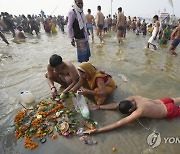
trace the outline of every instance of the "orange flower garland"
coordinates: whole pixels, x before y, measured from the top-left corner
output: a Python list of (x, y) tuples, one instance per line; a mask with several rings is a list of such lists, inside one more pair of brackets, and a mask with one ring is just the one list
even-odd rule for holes
[[(39, 129), (39, 124), (43, 122), (47, 116), (55, 112), (59, 109), (63, 107), (61, 104), (57, 104), (49, 102), (43, 101), (41, 101), (36, 107), (36, 109), (45, 105), (47, 105), (52, 104), (53, 106), (54, 107), (49, 110), (45, 111), (38, 111), (37, 113), (40, 115), (42, 115), (42, 118), (33, 118), (33, 120), (31, 122), (31, 127), (35, 132), (29, 136), (25, 134), (25, 132), (29, 127), (26, 125), (21, 125), (20, 123), (21, 121), (27, 114), (28, 109), (24, 109), (19, 111), (18, 112), (14, 117), (14, 120), (16, 128), (15, 133), (15, 137), (18, 139), (23, 136), (24, 136), (24, 145), (26, 148), (33, 149), (37, 147), (39, 143), (32, 141), (33, 134), (36, 137), (40, 138), (46, 135), (47, 134), (42, 132), (44, 131), (40, 128)], [(57, 138), (57, 135), (55, 135), (51, 138), (53, 139)], [(54, 115), (50, 115), (55, 119), (58, 118)], [(49, 130), (49, 128), (47, 128), (46, 132), (50, 131)]]
[[(18, 140), (20, 137), (24, 137), (24, 146), (29, 149), (31, 150), (37, 147), (38, 143), (32, 140), (34, 138), (32, 137), (38, 138), (38, 139), (41, 143), (45, 143), (46, 139), (45, 136), (48, 135), (52, 135), (51, 137), (54, 141), (58, 136), (55, 134), (51, 134), (54, 131), (58, 132), (60, 136), (61, 135), (68, 137), (72, 134), (76, 133), (79, 122), (78, 120), (74, 118), (74, 113), (69, 109), (65, 107), (64, 108), (62, 104), (58, 104), (54, 102), (49, 102), (46, 100), (40, 102), (32, 108), (32, 107), (28, 109), (24, 109), (20, 111), (14, 116), (15, 130), (15, 136)], [(59, 122), (65, 123), (69, 124), (68, 121), (69, 120), (65, 121), (64, 120), (69, 118), (73, 118), (73, 119), (69, 119), (73, 121), (71, 125), (68, 125), (68, 129), (67, 129), (63, 131), (59, 128), (60, 124)], [(95, 125), (84, 121), (84, 126), (89, 127), (87, 128), (93, 129)], [(60, 118), (60, 122), (59, 120), (58, 122), (59, 119), (56, 118)]]
[(33, 149), (37, 147), (38, 145), (38, 143), (31, 140), (31, 138), (27, 136), (25, 136), (24, 139), (24, 146), (27, 148), (32, 150)]

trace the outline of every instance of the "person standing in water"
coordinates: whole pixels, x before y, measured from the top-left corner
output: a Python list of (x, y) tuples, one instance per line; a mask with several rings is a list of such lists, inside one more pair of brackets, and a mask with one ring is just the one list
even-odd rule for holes
[(169, 50), (173, 55), (177, 55), (178, 54), (174, 51), (180, 42), (180, 20), (179, 18), (178, 23), (179, 23), (177, 28), (173, 31), (171, 35), (171, 39), (173, 39), (173, 41), (169, 49)]
[(38, 36), (39, 31), (39, 27), (38, 24), (34, 18), (30, 15), (28, 15), (28, 20), (29, 18), (28, 24), (29, 24), (31, 28), (30, 29), (30, 34), (34, 35), (33, 34), (32, 32), (35, 31), (36, 35)]
[(9, 45), (9, 43), (2, 32), (1, 31), (0, 29), (0, 36), (4, 42), (8, 45)]
[(155, 26), (154, 24), (154, 28), (152, 34), (152, 35), (148, 41), (147, 46), (148, 49), (149, 47), (149, 45), (153, 45), (155, 51), (157, 48), (156, 44), (157, 46), (157, 41), (159, 37), (160, 27), (159, 19), (158, 15), (155, 15), (153, 18), (154, 22)]
[(102, 12), (101, 11), (101, 6), (98, 6), (97, 9), (98, 11), (96, 16), (97, 20), (97, 24), (96, 22), (97, 26), (96, 24), (97, 28), (97, 36), (99, 37), (100, 41), (100, 43), (104, 43), (103, 37), (102, 34), (104, 26), (104, 16)]
[(114, 33), (116, 30), (117, 19), (115, 15), (113, 15), (112, 24), (112, 29)]
[(88, 14), (86, 16), (87, 26), (87, 30), (91, 32), (90, 33), (92, 37), (92, 42), (94, 42), (94, 37), (93, 30), (93, 26), (95, 22), (94, 20), (94, 16), (92, 14), (91, 16), (91, 11), (92, 10), (88, 9)]
[(89, 58), (91, 55), (88, 40), (88, 34), (86, 24), (86, 20), (85, 16), (83, 12), (83, 0), (75, 0), (73, 5), (73, 9), (69, 12), (68, 17), (68, 34), (70, 39), (71, 37), (71, 43), (74, 47), (75, 46), (75, 42), (76, 40), (77, 50), (77, 56), (78, 62), (85, 62), (89, 61)]
[(125, 28), (125, 17), (122, 11), (122, 8), (120, 7), (119, 6), (118, 11), (117, 26), (117, 37), (119, 45), (121, 43), (123, 43), (124, 32)]

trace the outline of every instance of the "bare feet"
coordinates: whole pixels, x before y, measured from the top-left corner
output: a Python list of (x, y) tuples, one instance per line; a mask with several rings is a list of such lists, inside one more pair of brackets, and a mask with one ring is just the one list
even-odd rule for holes
[(177, 56), (177, 53), (173, 51), (170, 51), (172, 55)]

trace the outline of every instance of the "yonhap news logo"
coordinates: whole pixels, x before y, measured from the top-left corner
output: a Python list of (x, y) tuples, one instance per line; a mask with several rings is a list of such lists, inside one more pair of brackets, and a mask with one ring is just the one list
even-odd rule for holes
[(180, 144), (180, 137), (163, 137), (163, 141), (159, 132), (154, 132), (150, 134), (147, 138), (147, 142), (150, 148), (154, 148), (159, 146), (161, 143), (162, 142), (164, 141), (165, 144), (168, 144), (166, 143), (171, 144)]
[(156, 132), (154, 132), (150, 134), (147, 138), (147, 142), (150, 148), (154, 148), (160, 145), (161, 141), (160, 133)]

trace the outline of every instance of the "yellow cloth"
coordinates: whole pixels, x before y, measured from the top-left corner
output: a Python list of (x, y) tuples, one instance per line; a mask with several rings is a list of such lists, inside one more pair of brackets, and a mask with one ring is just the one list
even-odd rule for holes
[(57, 33), (55, 26), (55, 24), (53, 22), (51, 25), (51, 32), (53, 33)]
[(79, 69), (87, 73), (88, 73), (89, 77), (87, 80), (89, 86), (91, 90), (94, 90), (95, 88), (95, 82), (97, 77), (103, 77), (110, 76), (110, 75), (103, 73), (96, 69), (93, 65), (88, 62), (83, 62), (79, 65), (78, 69)]
[[(80, 70), (87, 73), (88, 75), (87, 83), (88, 83), (90, 89), (95, 91), (98, 92), (101, 90), (97, 87), (95, 87), (96, 85), (96, 78), (103, 78), (109, 76), (110, 78), (107, 82), (106, 84), (105, 82), (106, 90), (107, 94), (109, 94), (113, 92), (115, 90), (116, 86), (115, 82), (114, 81), (110, 75), (100, 71), (93, 66), (93, 65), (88, 62), (84, 62), (80, 64), (78, 68)], [(100, 96), (96, 95), (94, 96), (97, 103), (98, 104), (102, 104), (105, 100), (107, 96)]]

